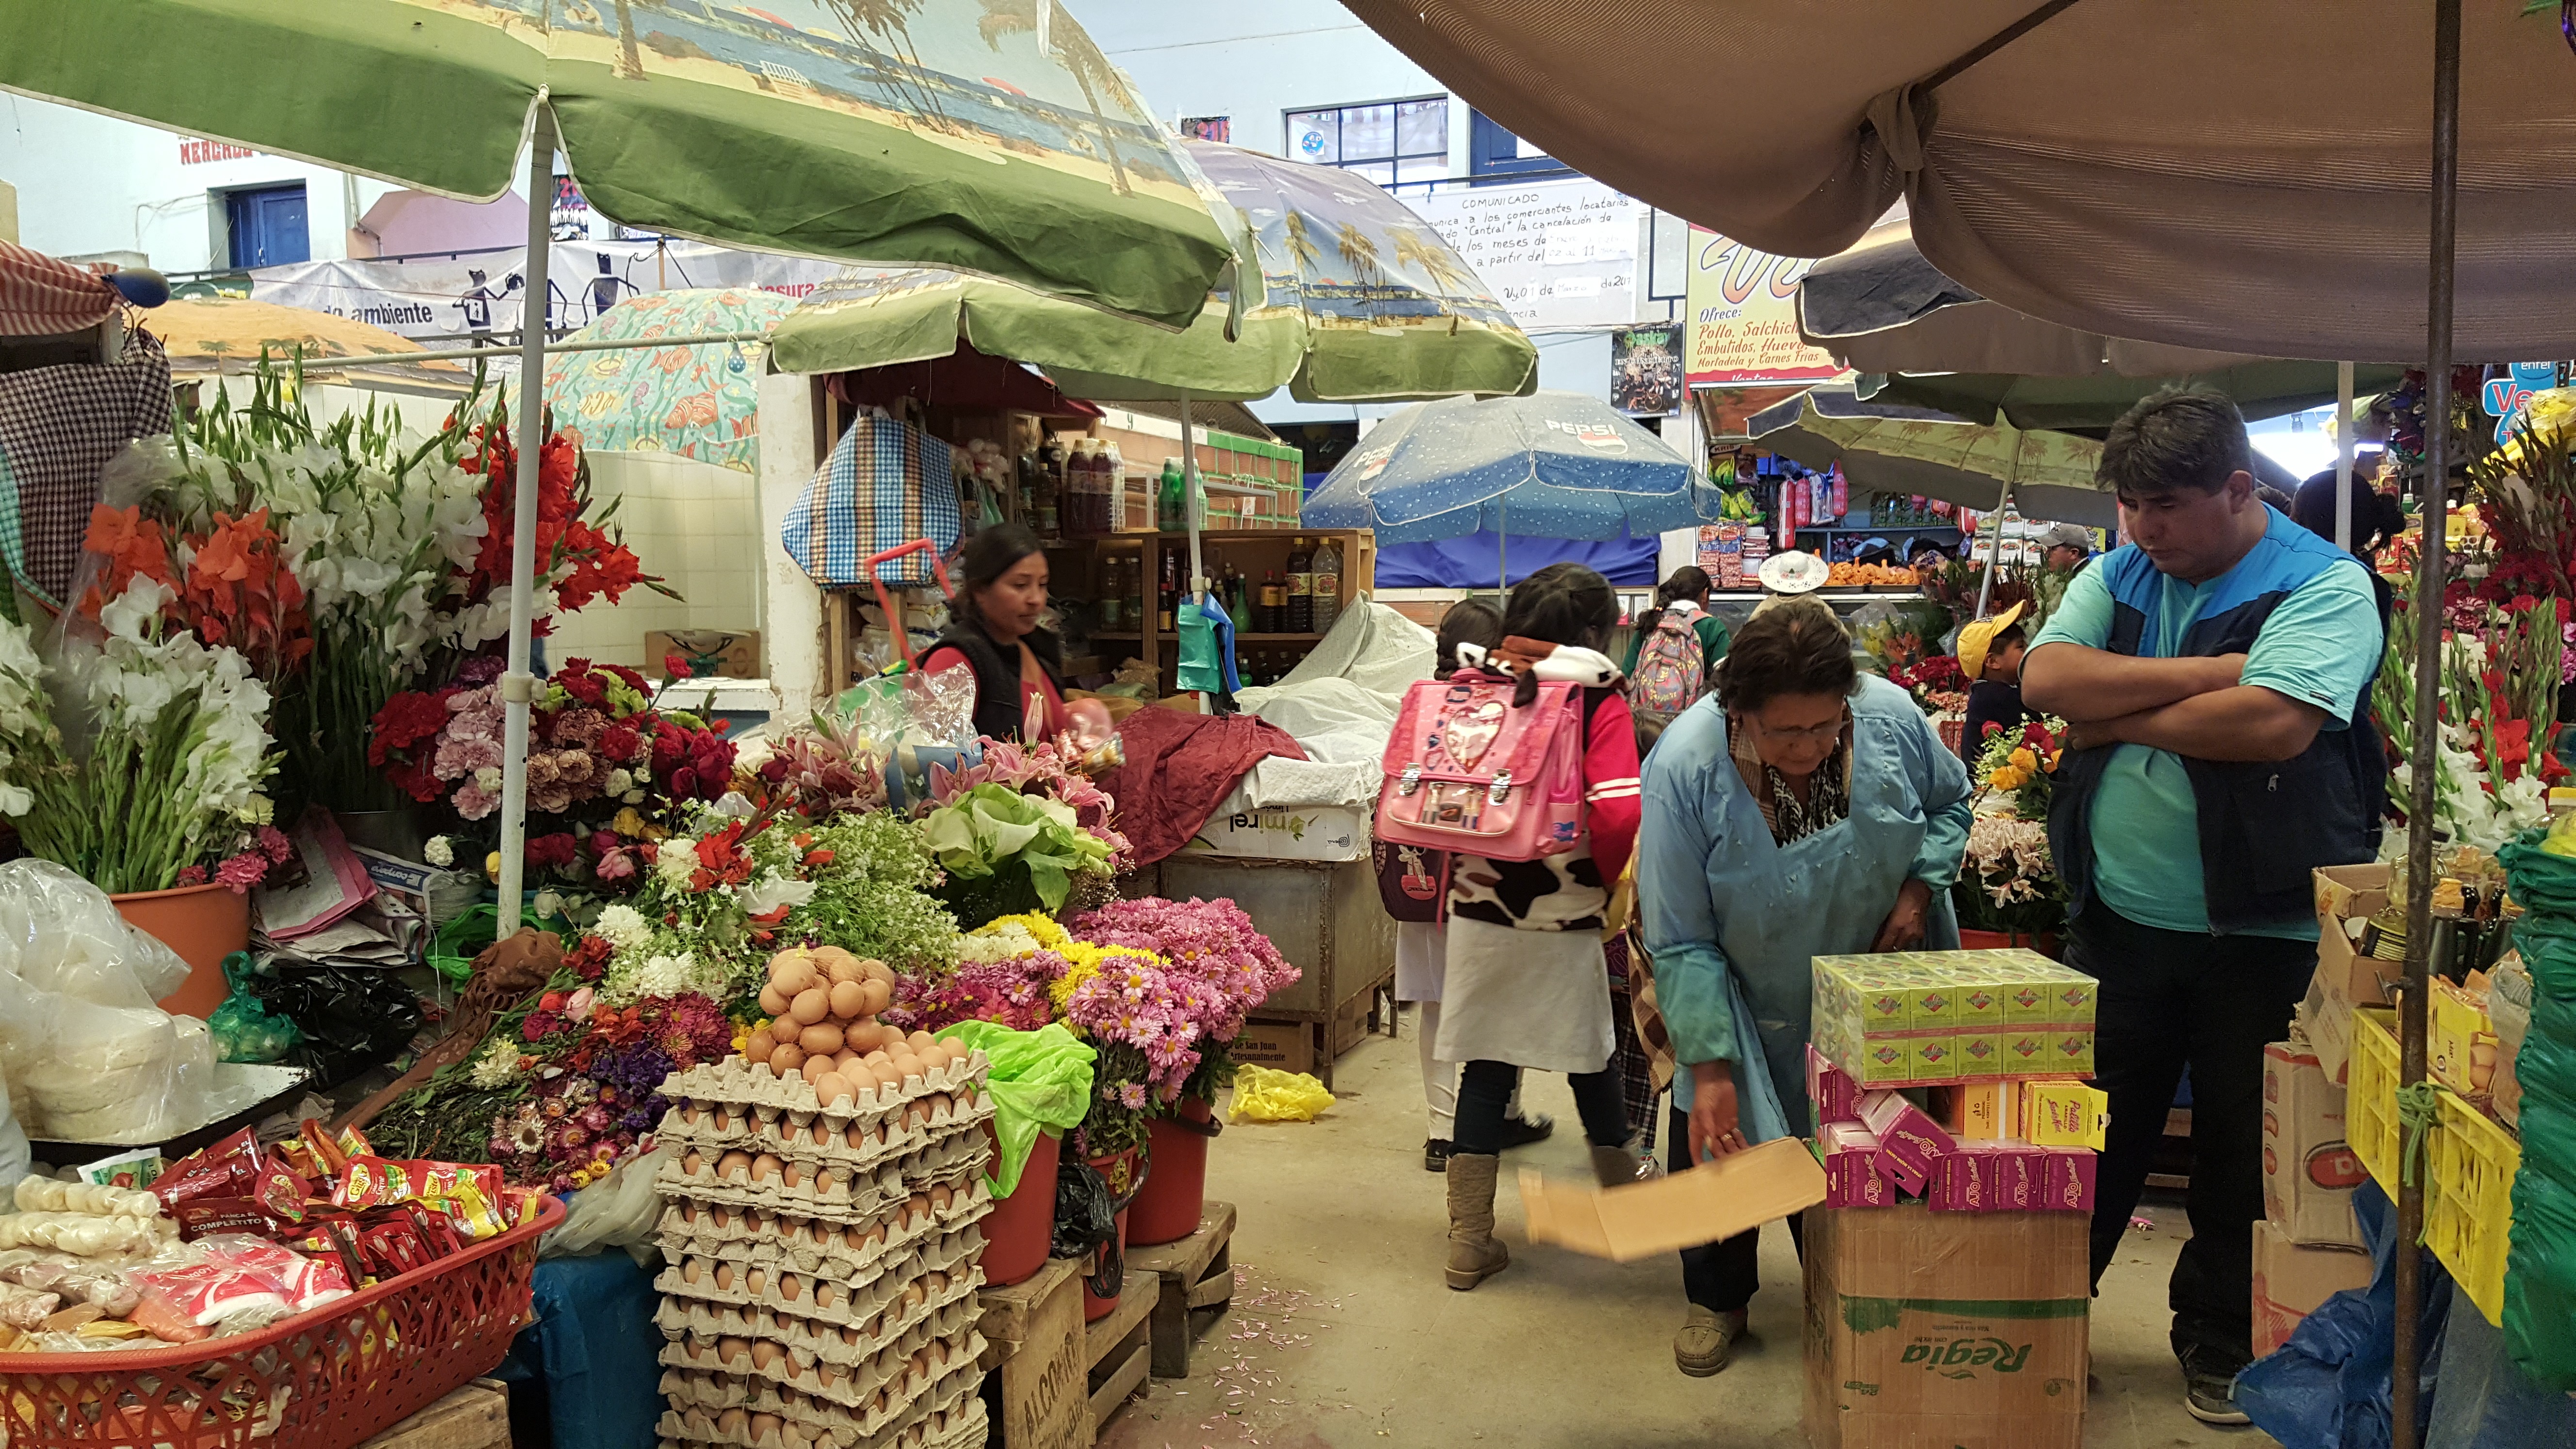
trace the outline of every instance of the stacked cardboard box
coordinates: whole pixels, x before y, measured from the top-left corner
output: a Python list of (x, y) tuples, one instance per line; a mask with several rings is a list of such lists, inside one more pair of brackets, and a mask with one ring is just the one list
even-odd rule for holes
[(990, 1212), (987, 1063), (978, 1052), (825, 1104), (807, 1081), (737, 1057), (675, 1075), (661, 1090), (677, 1100), (659, 1134), (680, 1153), (656, 1181), (668, 1201), (657, 1235), (668, 1266), (660, 1277), (665, 1449), (960, 1449), (986, 1441), (976, 1294), (982, 1284), (980, 1219)]
[(2345, 1087), (2330, 1078), (2317, 1054), (2303, 1040), (2272, 1044), (2265, 1049), (2262, 1148), (2265, 1217), (2253, 1226), (2253, 1282), (2254, 1352), (2259, 1356), (2276, 1349), (2302, 1319), (2338, 1290), (2367, 1286), (2372, 1266), (2351, 1208), (2351, 1194), (2367, 1174), (2345, 1138)]
[(1812, 1040), (1824, 1056), (1864, 1087), (1920, 1085), (2015, 1077), (2089, 1078), (2094, 1068), (2094, 980), (2028, 949), (1902, 953), (1814, 958)]
[(2295, 1014), (2302, 1033), (2330, 1081), (2339, 1085), (2347, 1080), (2355, 1008), (2388, 1004), (2403, 973), (2398, 943), (2382, 943), (2370, 920), (2389, 905), (2390, 869), (2383, 864), (2319, 868), (2313, 871), (2316, 910), (2320, 927), (2318, 962), (2308, 993)]

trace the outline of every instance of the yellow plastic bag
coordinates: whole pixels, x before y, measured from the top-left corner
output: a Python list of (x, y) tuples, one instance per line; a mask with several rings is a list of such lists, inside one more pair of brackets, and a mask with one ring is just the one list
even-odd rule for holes
[(1237, 1067), (1234, 1083), (1234, 1094), (1229, 1116), (1230, 1122), (1312, 1122), (1334, 1103), (1333, 1095), (1312, 1075), (1286, 1072), (1248, 1064)]

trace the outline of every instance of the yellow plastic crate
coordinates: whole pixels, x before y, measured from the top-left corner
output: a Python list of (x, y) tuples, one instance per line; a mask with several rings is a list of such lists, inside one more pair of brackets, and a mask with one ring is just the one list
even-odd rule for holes
[(2426, 1242), (2490, 1323), (2500, 1326), (2511, 1225), (2511, 1190), (2520, 1162), (2520, 1149), (2511, 1135), (2458, 1095), (2444, 1089), (2439, 1095), (2437, 1125), (2430, 1135), (2429, 1152), (2432, 1174), (2426, 1201)]
[(2392, 1198), (2399, 1192), (2399, 1151), (2402, 1133), (2397, 1117), (2396, 1096), (2402, 1065), (2393, 1009), (2365, 1007), (2356, 1010), (2348, 1072), (2346, 1122), (2348, 1142), (2371, 1175)]

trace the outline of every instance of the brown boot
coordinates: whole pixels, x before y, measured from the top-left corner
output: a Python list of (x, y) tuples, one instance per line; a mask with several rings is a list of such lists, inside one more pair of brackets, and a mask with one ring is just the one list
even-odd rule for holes
[(1676, 1366), (1686, 1375), (1697, 1377), (1713, 1376), (1726, 1366), (1731, 1356), (1732, 1343), (1745, 1331), (1747, 1315), (1743, 1309), (1723, 1314), (1694, 1304), (1688, 1311), (1686, 1323), (1675, 1338)]
[(1604, 1188), (1629, 1185), (1638, 1181), (1638, 1159), (1624, 1147), (1591, 1145), (1590, 1156), (1598, 1184)]
[(1508, 1265), (1510, 1259), (1505, 1245), (1493, 1237), (1494, 1220), (1493, 1207), (1499, 1161), (1498, 1155), (1454, 1153), (1447, 1160), (1446, 1177), (1450, 1227), (1446, 1272), (1448, 1287), (1460, 1291), (1470, 1290)]

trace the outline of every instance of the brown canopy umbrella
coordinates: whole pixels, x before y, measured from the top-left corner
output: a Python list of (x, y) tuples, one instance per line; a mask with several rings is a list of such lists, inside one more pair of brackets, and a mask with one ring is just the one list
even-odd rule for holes
[[(1902, 197), (1921, 251), (1941, 273), (2004, 307), (2107, 336), (2259, 356), (2420, 364), (2425, 354), (2432, 18), (2423, 0), (1852, 0), (1830, 7), (1749, 0), (1347, 0), (1359, 18), (1501, 124), (1581, 172), (1759, 248), (1790, 256), (1827, 257), (1850, 247)], [(2465, 7), (2461, 68), (2457, 354), (2479, 359), (2576, 356), (2576, 311), (2565, 300), (2576, 265), (2576, 71), (2555, 19), (2500, 0)], [(1669, 53), (1727, 59), (1722, 84), (1648, 84), (1620, 48), (1567, 43), (1570, 36), (1658, 34)]]

